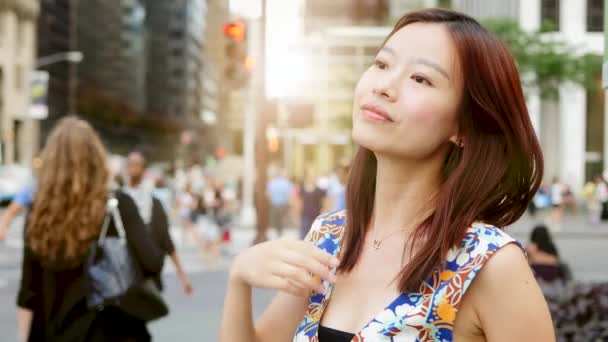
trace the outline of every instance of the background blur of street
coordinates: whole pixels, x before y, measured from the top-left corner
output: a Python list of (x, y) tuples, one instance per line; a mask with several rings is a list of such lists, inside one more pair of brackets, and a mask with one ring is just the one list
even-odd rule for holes
[[(179, 245), (178, 250), (195, 289), (192, 297), (185, 296), (170, 264), (167, 261), (164, 277), (166, 285), (165, 293), (172, 313), (166, 318), (150, 325), (157, 341), (218, 341), (219, 331), (228, 270), (231, 260), (230, 253), (247, 247), (255, 235), (254, 231), (235, 227), (233, 241), (221, 259), (218, 270), (210, 271), (205, 267), (199, 251), (191, 244)], [(575, 279), (582, 281), (608, 282), (607, 262), (608, 258), (608, 223), (591, 228), (586, 225), (580, 216), (564, 218), (563, 227), (555, 235), (559, 250), (574, 272)], [(0, 302), (6, 303), (5, 309), (0, 310), (0, 328), (3, 332), (3, 336), (14, 336), (16, 332), (14, 302), (20, 274), (21, 246), (21, 220), (17, 220), (8, 240), (0, 246)], [(507, 231), (524, 244), (527, 240), (527, 236), (532, 226), (536, 221), (525, 216)], [(261, 313), (272, 298), (272, 291), (256, 290), (254, 294), (254, 311), (256, 315)], [(287, 236), (293, 238), (297, 237), (296, 229), (291, 229)], [(174, 227), (174, 236), (180, 242), (179, 228)]]
[[(526, 245), (532, 228), (541, 221), (547, 224), (555, 239), (562, 260), (568, 264), (577, 283), (608, 283), (608, 111), (605, 89), (608, 85), (608, 63), (603, 81), (602, 70), (608, 39), (607, 0), (88, 0), (0, 0), (0, 215), (31, 180), (42, 161), (38, 155), (53, 126), (66, 115), (75, 115), (89, 122), (99, 134), (110, 156), (109, 163), (116, 184), (126, 179), (126, 154), (137, 149), (148, 159), (144, 182), (164, 204), (171, 218), (171, 234), (195, 291), (192, 297), (186, 297), (171, 262), (164, 262), (165, 295), (172, 314), (150, 325), (156, 341), (217, 341), (229, 266), (235, 254), (257, 242), (278, 238), (276, 217), (287, 222), (285, 237), (300, 238), (309, 226), (304, 206), (328, 210), (343, 209), (349, 167), (356, 148), (351, 138), (354, 86), (372, 61), (396, 20), (409, 11), (426, 7), (448, 7), (475, 17), (507, 44), (518, 63), (530, 117), (542, 148), (545, 162), (543, 183), (529, 211), (507, 231)], [(0, 311), (0, 341), (14, 341), (16, 334), (15, 300), (21, 274), (23, 212), (10, 225), (7, 238), (0, 242), (0, 302), (6, 303)], [(270, 291), (254, 291), (254, 313), (260, 314), (273, 295)], [(217, 222), (199, 218), (195, 202), (217, 211)], [(222, 244), (216, 265), (213, 261), (213, 243)], [(289, 199), (274, 194), (288, 191)]]

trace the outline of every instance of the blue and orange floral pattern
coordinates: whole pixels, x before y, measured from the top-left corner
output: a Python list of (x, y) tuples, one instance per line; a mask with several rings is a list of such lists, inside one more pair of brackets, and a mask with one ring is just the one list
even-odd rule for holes
[[(434, 273), (427, 281), (422, 284), (417, 292), (401, 294), (382, 311), (378, 314), (353, 338), (352, 342), (375, 342), (438, 341), (445, 342), (453, 340), (453, 326), (464, 295), (477, 274), (493, 254), (507, 244), (516, 243), (521, 247), (519, 243), (498, 228), (481, 223), (475, 223), (468, 229), (461, 244), (451, 249), (447, 255), (445, 265)], [(339, 256), (345, 224), (345, 211), (320, 216), (312, 226), (307, 238), (320, 248), (335, 256)], [(317, 333), (320, 320), (331, 294), (333, 286), (325, 281), (326, 292), (322, 293), (315, 293), (310, 297), (307, 311), (296, 331), (293, 342), (319, 342)]]

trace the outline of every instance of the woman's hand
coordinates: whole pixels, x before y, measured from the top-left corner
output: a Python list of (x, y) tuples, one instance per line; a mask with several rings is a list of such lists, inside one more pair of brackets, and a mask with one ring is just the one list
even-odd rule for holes
[(299, 296), (309, 296), (312, 292), (324, 292), (326, 288), (322, 285), (321, 278), (332, 283), (336, 280), (330, 270), (338, 265), (338, 259), (308, 242), (299, 240), (281, 240), (265, 242), (246, 249), (235, 259), (231, 273), (231, 280), (243, 283), (251, 287), (275, 289)]

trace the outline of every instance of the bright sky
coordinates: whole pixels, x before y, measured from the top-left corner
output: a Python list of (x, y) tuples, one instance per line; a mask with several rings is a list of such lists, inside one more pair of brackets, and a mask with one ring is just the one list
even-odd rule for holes
[[(299, 53), (291, 51), (290, 46), (297, 45), (302, 38), (303, 23), (302, 18), (302, 11), (305, 0), (266, 0), (267, 31), (266, 42), (266, 83), (267, 95), (273, 98), (286, 96), (292, 94), (298, 90), (300, 82), (310, 75), (310, 67), (306, 57)], [(230, 0), (230, 10), (234, 15), (249, 18), (255, 18), (261, 16), (261, 0)]]
[(299, 82), (304, 79), (309, 73), (310, 69), (306, 61), (306, 57), (291, 50), (289, 46), (298, 45), (297, 43), (302, 37), (302, 30), (303, 26), (302, 15), (303, 0), (267, 0), (267, 33), (266, 47), (267, 55), (266, 82), (267, 92), (269, 97), (278, 97), (285, 96), (295, 91)]

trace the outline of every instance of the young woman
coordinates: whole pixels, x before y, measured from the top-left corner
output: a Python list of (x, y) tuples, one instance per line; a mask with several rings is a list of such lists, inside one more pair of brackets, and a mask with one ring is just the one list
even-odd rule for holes
[(530, 242), (526, 247), (529, 263), (533, 271), (535, 276), (541, 285), (557, 283), (561, 284), (570, 279), (565, 264), (561, 263), (558, 251), (547, 226), (543, 225), (537, 225), (532, 231), (530, 237)]
[[(71, 117), (61, 120), (51, 133), (42, 154), (43, 163), (37, 174), (37, 188), (31, 211), (27, 219), (21, 283), (17, 303), (20, 308), (20, 336), (23, 341), (151, 341), (146, 324), (116, 309), (107, 308), (102, 311), (88, 309), (86, 301), (87, 295), (85, 260), (90, 246), (98, 238), (106, 212), (110, 181), (105, 150), (95, 131), (85, 121)], [(129, 196), (121, 192), (116, 192), (118, 207), (124, 226), (128, 243), (144, 275), (151, 277), (159, 273), (163, 265), (164, 253), (146, 230), (135, 203)], [(117, 235), (113, 222), (109, 227), (109, 234)]]
[[(221, 341), (554, 341), (554, 335), (549, 311), (520, 246), (499, 228), (511, 224), (521, 216), (539, 185), (543, 171), (541, 151), (528, 115), (514, 59), (506, 47), (472, 18), (449, 10), (429, 9), (410, 13), (400, 19), (380, 50), (374, 62), (362, 76), (355, 90), (353, 118), (353, 139), (360, 147), (353, 162), (347, 187), (347, 211), (320, 216), (314, 223), (306, 241), (270, 241), (245, 250), (233, 263), (227, 292)], [(251, 287), (271, 288), (281, 290), (257, 322), (252, 321)]]

